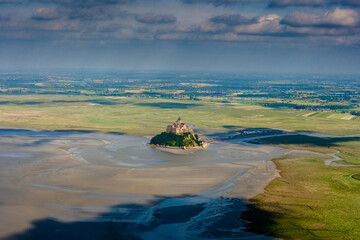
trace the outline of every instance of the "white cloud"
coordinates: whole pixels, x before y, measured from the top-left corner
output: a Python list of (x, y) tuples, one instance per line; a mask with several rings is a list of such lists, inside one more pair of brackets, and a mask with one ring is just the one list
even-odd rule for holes
[(281, 25), (280, 22), (282, 19), (282, 17), (276, 14), (270, 14), (258, 18), (256, 22), (252, 24), (246, 25), (242, 25), (234, 27), (234, 31), (238, 33), (255, 33), (259, 34), (270, 33), (278, 33), (283, 31), (285, 27)]
[(325, 27), (346, 26), (351, 27), (359, 25), (360, 21), (359, 13), (352, 9), (343, 9), (337, 8), (331, 11), (328, 11), (321, 15), (316, 15), (311, 13), (303, 12), (295, 12), (288, 15), (284, 17), (283, 22), (285, 24), (293, 26), (316, 26)]

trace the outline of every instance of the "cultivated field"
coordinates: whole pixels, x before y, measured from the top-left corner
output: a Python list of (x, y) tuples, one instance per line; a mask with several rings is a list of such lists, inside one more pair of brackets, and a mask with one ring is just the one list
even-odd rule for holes
[[(360, 210), (360, 182), (357, 176), (360, 171), (360, 167), (340, 167), (326, 166), (323, 161), (330, 157), (321, 154), (309, 153), (302, 151), (294, 151), (274, 160), (281, 173), (281, 178), (276, 179), (266, 188), (266, 192), (253, 198), (251, 209), (244, 217), (254, 222), (249, 226), (250, 230), (266, 233), (286, 239), (360, 239), (360, 230), (358, 214)], [(295, 137), (286, 136), (263, 139), (260, 142), (289, 148), (326, 153), (340, 152), (339, 154), (344, 160), (337, 163), (354, 164), (360, 164), (360, 138), (326, 138), (295, 136)]]
[(164, 129), (166, 125), (174, 121), (179, 115), (186, 122), (201, 128), (206, 128), (224, 130), (234, 130), (244, 128), (272, 128), (297, 131), (308, 131), (341, 135), (360, 134), (360, 123), (357, 116), (349, 120), (345, 120), (340, 117), (327, 118), (331, 113), (322, 113), (304, 116), (308, 112), (290, 109), (277, 109), (260, 106), (256, 102), (252, 103), (238, 99), (227, 103), (216, 102), (215, 98), (200, 100), (180, 100), (157, 98), (92, 96), (61, 95), (0, 95), (0, 126), (21, 127), (52, 130), (86, 130), (104, 132), (116, 132), (134, 135), (153, 135)]

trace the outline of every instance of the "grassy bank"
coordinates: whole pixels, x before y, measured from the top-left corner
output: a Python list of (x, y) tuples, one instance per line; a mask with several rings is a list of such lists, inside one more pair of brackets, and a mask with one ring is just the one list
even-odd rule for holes
[[(360, 239), (360, 229), (358, 212), (360, 211), (360, 182), (356, 173), (360, 172), (360, 167), (335, 167), (325, 166), (323, 160), (326, 156), (318, 154), (292, 152), (274, 160), (281, 173), (281, 177), (275, 180), (266, 188), (266, 192), (253, 198), (250, 209), (243, 217), (253, 222), (247, 227), (251, 231), (259, 232), (286, 239)], [(359, 151), (352, 151), (354, 147), (360, 148), (360, 140), (356, 138), (339, 140), (335, 143), (324, 143), (327, 139), (320, 138), (299, 136), (294, 138), (282, 137), (262, 139), (264, 143), (274, 143), (294, 149), (302, 149), (306, 146), (307, 150), (318, 150), (325, 152), (341, 151), (341, 155), (348, 163), (360, 163)]]

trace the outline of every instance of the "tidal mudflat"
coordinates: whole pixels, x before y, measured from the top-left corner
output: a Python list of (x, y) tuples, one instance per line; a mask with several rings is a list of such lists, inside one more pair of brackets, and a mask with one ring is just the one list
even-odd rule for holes
[(260, 145), (245, 144), (241, 138), (211, 143), (208, 149), (184, 154), (163, 151), (147, 146), (148, 139), (141, 137), (83, 132), (39, 131), (20, 129), (0, 129), (0, 238), (9, 239), (34, 239), (43, 238), (62, 239), (67, 238), (110, 239), (207, 239), (211, 238), (242, 239), (269, 239), (267, 237), (242, 231), (244, 224), (239, 218), (249, 198), (263, 191), (264, 187), (277, 176), (277, 171), (273, 163), (268, 160), (286, 153), (287, 149)]

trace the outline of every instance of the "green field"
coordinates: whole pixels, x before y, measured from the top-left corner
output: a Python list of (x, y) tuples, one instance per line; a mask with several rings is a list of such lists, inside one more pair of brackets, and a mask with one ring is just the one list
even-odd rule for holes
[[(249, 230), (259, 232), (286, 239), (360, 239), (360, 229), (358, 212), (360, 212), (360, 184), (359, 177), (360, 167), (332, 167), (324, 165), (323, 159), (328, 157), (320, 154), (289, 154), (273, 160), (281, 172), (281, 178), (277, 178), (266, 188), (266, 192), (253, 198), (250, 210), (243, 217), (253, 222), (249, 226)], [(272, 144), (293, 149), (303, 149), (327, 153), (331, 152), (340, 151), (340, 156), (344, 158), (345, 163), (360, 164), (360, 138), (343, 138), (335, 139), (300, 136), (285, 136), (262, 139), (261, 143)]]
[(156, 134), (163, 130), (167, 124), (172, 123), (180, 115), (185, 122), (204, 128), (226, 130), (233, 130), (243, 128), (270, 128), (299, 131), (309, 131), (341, 135), (360, 134), (360, 126), (358, 121), (313, 116), (307, 117), (302, 116), (308, 111), (297, 111), (289, 109), (279, 109), (262, 106), (256, 103), (234, 98), (232, 102), (223, 103), (214, 98), (207, 97), (196, 101), (190, 100), (154, 98), (94, 96), (74, 95), (0, 95), (0, 126), (21, 127), (52, 130), (89, 130), (103, 132), (116, 132), (143, 136)]

